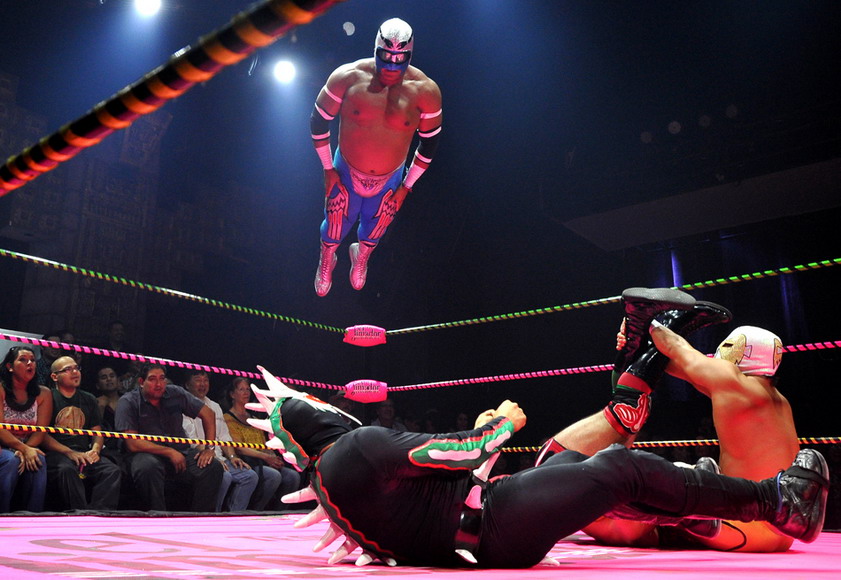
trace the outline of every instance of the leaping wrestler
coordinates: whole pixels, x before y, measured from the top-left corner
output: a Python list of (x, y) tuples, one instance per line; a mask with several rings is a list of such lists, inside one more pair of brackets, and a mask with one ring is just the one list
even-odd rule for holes
[[(317, 96), (311, 118), (312, 141), (324, 170), (325, 202), (319, 263), (314, 282), (316, 294), (323, 297), (330, 291), (338, 247), (358, 220), (357, 241), (350, 245), (350, 283), (357, 291), (365, 286), (369, 258), (417, 181), (430, 165), (438, 145), (442, 123), (442, 101), (439, 86), (418, 68), (410, 64), (413, 54), (414, 38), (411, 26), (397, 17), (380, 25), (375, 39), (374, 56), (343, 65), (334, 70)], [(331, 151), (330, 124), (337, 117), (341, 118), (336, 152)], [(409, 167), (404, 167), (416, 131), (420, 140)]]
[[(359, 548), (358, 566), (379, 560), (389, 565), (495, 568), (526, 568), (540, 563), (559, 540), (581, 529), (605, 514), (629, 512), (662, 525), (685, 525), (686, 520), (766, 521), (787, 536), (811, 543), (820, 533), (824, 520), (830, 476), (823, 455), (811, 449), (801, 450), (789, 468), (759, 482), (719, 475), (712, 459), (694, 466), (680, 466), (647, 452), (613, 444), (589, 457), (569, 449), (549, 457), (538, 466), (488, 481), (488, 473), (502, 446), (526, 424), (526, 416), (516, 403), (508, 401), (478, 416), (473, 430), (438, 434), (402, 432), (372, 426), (353, 428), (341, 411), (317, 399), (291, 389), (260, 367), (269, 390), (252, 387), (259, 402), (252, 405), (269, 413), (269, 419), (249, 421), (274, 435), (267, 444), (281, 452), (286, 460), (308, 475), (309, 487), (284, 498), (287, 503), (318, 500), (318, 508), (294, 524), (301, 528), (328, 519), (327, 533), (313, 548), (317, 551), (342, 539), (327, 563), (336, 564)], [(631, 342), (636, 329), (646, 330), (657, 314), (674, 309), (692, 312), (694, 299), (674, 289), (628, 293), (625, 306)]]

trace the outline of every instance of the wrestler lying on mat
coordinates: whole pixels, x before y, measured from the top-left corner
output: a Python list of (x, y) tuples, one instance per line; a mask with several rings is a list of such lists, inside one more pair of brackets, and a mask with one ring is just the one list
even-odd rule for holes
[[(344, 541), (327, 561), (335, 563), (360, 547), (359, 565), (378, 559), (386, 563), (427, 566), (505, 568), (530, 567), (540, 562), (558, 540), (583, 528), (605, 514), (617, 514), (668, 525), (692, 525), (722, 518), (743, 522), (768, 521), (779, 533), (809, 543), (821, 532), (826, 506), (829, 473), (824, 459), (816, 450), (800, 450), (791, 466), (772, 477), (756, 481), (719, 475), (714, 462), (707, 461), (695, 468), (677, 466), (656, 455), (612, 444), (589, 457), (570, 449), (544, 459), (539, 466), (487, 482), (486, 477), (494, 457), (513, 434), (525, 425), (526, 417), (517, 404), (509, 401), (480, 415), (473, 430), (444, 434), (405, 433), (377, 427), (352, 428), (336, 408), (287, 387), (262, 368), (269, 390), (253, 388), (270, 419), (253, 423), (275, 435), (269, 443), (309, 476), (310, 487), (287, 497), (286, 502), (318, 500), (319, 508), (295, 524), (302, 527), (327, 518), (331, 526), (314, 548), (320, 550), (344, 535)], [(656, 315), (673, 310), (694, 312), (695, 301), (687, 295), (666, 290), (633, 289), (624, 293), (629, 328), (646, 330)], [(613, 410), (621, 416), (627, 403), (618, 402)], [(627, 341), (638, 340), (630, 330)]]

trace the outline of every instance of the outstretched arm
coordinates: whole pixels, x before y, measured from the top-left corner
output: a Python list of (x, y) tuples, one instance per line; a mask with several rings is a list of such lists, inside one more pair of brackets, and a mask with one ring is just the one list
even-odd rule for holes
[(733, 381), (738, 381), (742, 375), (739, 371), (737, 366), (728, 361), (708, 357), (691, 346), (685, 338), (662, 326), (652, 326), (650, 330), (651, 338), (658, 350), (669, 358), (670, 362), (666, 370), (671, 375), (689, 382), (703, 393), (709, 396), (711, 387)]

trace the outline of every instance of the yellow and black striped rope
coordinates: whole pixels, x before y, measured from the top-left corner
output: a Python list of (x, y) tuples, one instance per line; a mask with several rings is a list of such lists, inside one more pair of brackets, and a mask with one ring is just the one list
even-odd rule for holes
[[(215, 440), (196, 439), (177, 437), (116, 432), (35, 425), (22, 425), (6, 423), (0, 423), (0, 429), (4, 429), (16, 431), (53, 433), (69, 435), (77, 435), (100, 436), (107, 438), (142, 440), (165, 443), (181, 443), (201, 445), (227, 446), (237, 448), (268, 449), (267, 445)], [(637, 448), (699, 447), (704, 446), (718, 446), (720, 442), (716, 439), (696, 439), (692, 440), (651, 441), (635, 442), (632, 447)], [(797, 440), (802, 445), (841, 444), (841, 437), (802, 437)], [(510, 446), (502, 449), (502, 451), (512, 453), (533, 453), (540, 450), (539, 446), (526, 446), (520, 447)]]
[(94, 430), (34, 425), (23, 425), (4, 423), (0, 423), (0, 429), (28, 432), (40, 432), (54, 434), (100, 436), (108, 438), (139, 440), (145, 440), (160, 443), (182, 443), (189, 444), (223, 446), (239, 448), (264, 449), (269, 449), (266, 445), (228, 441), (197, 439), (167, 436), (129, 433)]

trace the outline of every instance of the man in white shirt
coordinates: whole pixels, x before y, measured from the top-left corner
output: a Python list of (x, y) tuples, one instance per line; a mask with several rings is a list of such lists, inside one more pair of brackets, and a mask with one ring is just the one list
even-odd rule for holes
[[(258, 484), (258, 474), (236, 454), (233, 447), (215, 447), (215, 457), (224, 467), (223, 478), (216, 504), (216, 511), (220, 512), (224, 506), (226, 511), (243, 511), (247, 509), (252, 495)], [(207, 396), (209, 389), (209, 377), (205, 371), (198, 370), (189, 372), (184, 386), (192, 394), (199, 399), (212, 410), (216, 418), (216, 439), (220, 441), (232, 441), (221, 407)], [(183, 415), (183, 428), (188, 438), (205, 439), (202, 421)]]

